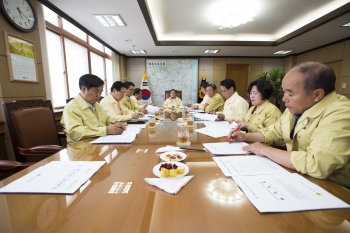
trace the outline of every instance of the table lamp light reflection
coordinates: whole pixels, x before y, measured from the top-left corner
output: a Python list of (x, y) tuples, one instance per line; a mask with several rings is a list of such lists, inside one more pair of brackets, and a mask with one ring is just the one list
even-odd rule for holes
[(220, 199), (226, 201), (235, 201), (244, 198), (244, 194), (242, 192), (236, 184), (232, 179), (220, 178), (217, 179), (212, 181), (207, 185), (208, 192), (212, 195), (218, 199)]

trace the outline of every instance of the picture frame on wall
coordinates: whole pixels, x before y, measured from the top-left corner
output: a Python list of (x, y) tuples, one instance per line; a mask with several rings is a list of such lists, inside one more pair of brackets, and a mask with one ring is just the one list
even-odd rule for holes
[(36, 64), (35, 49), (35, 43), (27, 39), (21, 38), (5, 31), (4, 34), (6, 51), (9, 71), (10, 81), (15, 82), (39, 83)]

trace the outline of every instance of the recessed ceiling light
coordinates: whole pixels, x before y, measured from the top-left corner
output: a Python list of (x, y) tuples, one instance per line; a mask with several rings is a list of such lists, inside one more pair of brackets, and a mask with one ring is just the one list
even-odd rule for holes
[(350, 21), (349, 23), (342, 25), (342, 26), (346, 27), (350, 27)]
[(126, 24), (123, 20), (119, 14), (115, 15), (94, 15), (103, 25), (104, 26), (126, 26)]
[(286, 54), (291, 52), (292, 51), (294, 50), (287, 50), (289, 51), (283, 50), (279, 50), (281, 51), (278, 51), (272, 54)]
[(144, 50), (130, 50), (131, 53), (136, 54), (146, 54), (146, 51)]
[(214, 54), (219, 52), (219, 50), (212, 49), (208, 49), (203, 52), (205, 53), (210, 53)]

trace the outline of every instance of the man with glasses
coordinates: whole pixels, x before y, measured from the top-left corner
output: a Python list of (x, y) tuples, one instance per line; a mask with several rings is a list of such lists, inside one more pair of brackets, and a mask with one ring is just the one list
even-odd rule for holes
[(130, 97), (136, 107), (140, 109), (145, 108), (149, 105), (146, 104), (144, 104), (141, 102), (142, 96), (142, 89), (138, 88), (135, 88), (133, 92), (133, 96)]
[(117, 81), (113, 83), (111, 87), (111, 91), (108, 96), (101, 100), (100, 104), (102, 105), (107, 115), (117, 120), (118, 121), (127, 121), (133, 119), (137, 119), (141, 116), (139, 112), (135, 113), (135, 112), (124, 107), (120, 102), (124, 96), (126, 92), (126, 86), (123, 82), (119, 81)]
[(224, 106), (223, 112), (213, 112), (213, 113), (218, 115), (218, 120), (234, 121), (237, 123), (239, 123), (244, 120), (249, 108), (249, 105), (245, 99), (238, 95), (236, 91), (236, 86), (234, 80), (228, 78), (223, 80), (220, 83), (221, 92), (222, 94), (226, 99)]
[(122, 98), (121, 102), (124, 107), (132, 111), (136, 112), (140, 112), (141, 114), (142, 115), (147, 113), (147, 110), (144, 108), (140, 108), (134, 105), (133, 101), (132, 101), (131, 97), (133, 94), (135, 88), (135, 84), (132, 82), (127, 81), (127, 82), (123, 83), (126, 85), (126, 95)]
[(224, 106), (224, 101), (222, 97), (217, 92), (217, 88), (215, 84), (208, 84), (206, 88), (207, 94), (209, 98), (209, 100), (205, 103), (203, 104), (204, 110), (205, 112), (209, 113), (211, 112), (222, 111)]

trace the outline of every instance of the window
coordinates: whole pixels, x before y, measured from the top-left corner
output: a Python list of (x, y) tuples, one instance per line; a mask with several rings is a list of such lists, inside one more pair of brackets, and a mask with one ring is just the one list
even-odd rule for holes
[(50, 77), (50, 82), (52, 98), (52, 102), (54, 109), (62, 109), (66, 103), (66, 99), (74, 97), (80, 92), (79, 87), (79, 79), (82, 75), (91, 73), (96, 75), (105, 81), (104, 91), (101, 95), (105, 96), (113, 82), (113, 77), (111, 56), (112, 54), (111, 50), (95, 39), (91, 37), (83, 31), (44, 6), (44, 15), (46, 23), (46, 37), (48, 48), (48, 58)]

